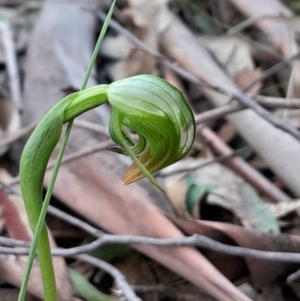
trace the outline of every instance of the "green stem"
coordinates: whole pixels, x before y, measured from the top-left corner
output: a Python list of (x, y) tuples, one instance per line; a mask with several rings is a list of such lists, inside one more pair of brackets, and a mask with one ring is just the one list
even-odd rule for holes
[(25, 276), (24, 276), (18, 300), (24, 300), (29, 279), (27, 276), (27, 272), (30, 276), (30, 273), (33, 263), (36, 251), (38, 251), (39, 260), (41, 269), (43, 283), (44, 289), (44, 294), (45, 300), (53, 301), (57, 301), (57, 292), (56, 288), (54, 271), (53, 266), (50, 246), (46, 226), (44, 222), (46, 214), (53, 190), (55, 182), (67, 143), (71, 131), (73, 120), (69, 122), (69, 123), (58, 155), (52, 175), (46, 195), (43, 204), (39, 218), (37, 222), (31, 247), (25, 271)]
[[(36, 225), (33, 240), (28, 258), (22, 283), (19, 294), (18, 301), (24, 301), (31, 271), (36, 251), (38, 252), (42, 276), (44, 291), (44, 296), (46, 301), (58, 301), (56, 285), (49, 240), (45, 223), (45, 218), (55, 183), (64, 153), (71, 131), (74, 119), (72, 119), (68, 124), (56, 162), (53, 171), (47, 192), (45, 197), (40, 215)], [(80, 90), (84, 90), (86, 86), (94, 65), (101, 45), (105, 34), (107, 30), (109, 22), (111, 18), (116, 1), (114, 0), (109, 11), (101, 31), (94, 50)]]

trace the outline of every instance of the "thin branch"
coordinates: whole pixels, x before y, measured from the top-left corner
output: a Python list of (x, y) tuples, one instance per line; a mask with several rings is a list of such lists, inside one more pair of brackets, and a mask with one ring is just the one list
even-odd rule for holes
[(241, 22), (235, 26), (229, 29), (225, 34), (228, 35), (234, 35), (238, 34), (243, 30), (259, 21), (264, 20), (268, 20), (283, 21), (284, 19), (291, 20), (288, 18), (283, 16), (269, 15), (261, 15), (257, 16), (251, 17)]
[(81, 120), (77, 118), (77, 119), (74, 120), (74, 126), (80, 127), (84, 129), (90, 130), (100, 134), (102, 134), (108, 137), (110, 137), (109, 133), (108, 128), (102, 125), (87, 121), (83, 120)]
[(189, 167), (177, 169), (169, 172), (158, 172), (156, 175), (156, 177), (164, 178), (182, 173), (189, 172), (189, 173), (197, 170), (203, 168), (212, 164), (223, 162), (230, 158), (231, 158), (235, 156), (244, 151), (246, 150), (244, 149), (248, 149), (248, 147), (244, 147), (244, 148), (235, 151), (229, 154), (219, 156), (209, 160), (203, 163), (200, 163), (192, 167)]
[(0, 147), (2, 147), (6, 145), (10, 144), (15, 141), (23, 137), (29, 133), (33, 131), (36, 126), (36, 124), (31, 124), (21, 129), (17, 132), (12, 134), (9, 136), (5, 138), (0, 141)]
[(209, 120), (218, 118), (223, 117), (231, 113), (233, 113), (241, 110), (246, 109), (246, 107), (241, 105), (238, 103), (234, 102), (230, 102), (230, 103), (224, 105), (216, 108), (214, 109), (208, 110), (202, 113), (198, 114), (195, 115), (195, 120), (196, 124), (204, 123), (205, 122)]
[[(0, 147), (2, 147), (12, 143), (28, 134), (33, 131), (38, 124), (37, 122), (30, 124), (16, 132), (5, 138), (0, 141)], [(105, 135), (109, 137), (108, 129), (105, 127), (98, 124), (87, 121), (80, 120), (76, 119), (75, 121), (74, 119), (74, 126), (80, 127), (89, 130)]]
[[(65, 164), (70, 162), (74, 160), (82, 158), (82, 157), (90, 155), (96, 152), (101, 150), (105, 150), (108, 147), (114, 145), (113, 141), (109, 139), (98, 143), (94, 145), (72, 153), (65, 155), (62, 160), (61, 164)], [(19, 184), (20, 180), (19, 176), (12, 178), (11, 181), (6, 185), (14, 185)], [(54, 168), (55, 164), (55, 159), (48, 164), (47, 169), (48, 170)]]
[(1, 236), (0, 237), (0, 245), (8, 247), (16, 247), (14, 246), (30, 248), (31, 244), (31, 242), (25, 241), (20, 240), (7, 237)]
[(243, 93), (238, 91), (238, 92), (233, 93), (233, 97), (239, 101), (242, 104), (247, 107), (251, 109), (258, 115), (270, 123), (275, 127), (282, 130), (283, 131), (290, 134), (292, 136), (297, 140), (300, 141), (300, 132), (295, 128), (291, 125), (283, 121), (262, 107), (247, 95), (243, 94)]
[[(178, 238), (156, 238), (139, 236), (123, 235), (118, 235), (104, 234), (104, 235), (91, 243), (83, 246), (67, 249), (57, 248), (51, 249), (52, 256), (57, 256), (70, 257), (79, 256), (84, 253), (89, 252), (104, 245), (111, 244), (142, 245), (149, 245), (161, 247), (169, 247), (192, 246), (201, 247), (232, 256), (247, 257), (263, 260), (281, 262), (300, 263), (300, 253), (282, 252), (266, 251), (229, 245), (221, 243), (203, 235), (195, 234), (191, 236)], [(28, 255), (29, 248), (23, 247), (9, 248), (11, 247), (0, 247), (0, 254)], [(24, 243), (22, 240), (20, 243)]]
[(93, 236), (94, 237), (100, 237), (105, 234), (104, 233), (104, 232), (94, 227), (78, 218), (75, 217), (59, 209), (58, 209), (51, 205), (49, 205), (48, 209), (48, 213), (52, 215), (53, 216), (57, 217), (66, 222), (80, 229)]
[(271, 109), (284, 108), (295, 109), (299, 109), (300, 107), (300, 98), (280, 98), (268, 96), (256, 95), (254, 98), (257, 102), (267, 108)]
[[(195, 120), (197, 124), (205, 122), (209, 120), (218, 118), (226, 116), (228, 114), (243, 110), (248, 108), (236, 102), (231, 102), (224, 105), (195, 115)], [(272, 109), (280, 108), (299, 109), (300, 107), (300, 99), (298, 98), (291, 99), (281, 98), (269, 97), (257, 95), (254, 98), (259, 104), (267, 108)]]
[(244, 93), (248, 91), (256, 84), (266, 79), (282, 69), (285, 65), (295, 60), (299, 59), (300, 55), (300, 54), (299, 50), (297, 53), (286, 59), (279, 62), (268, 69), (262, 72), (262, 73), (258, 78), (254, 80), (250, 83), (244, 88), (243, 88), (242, 92), (244, 92)]
[[(113, 141), (109, 139), (98, 143), (89, 147), (87, 147), (81, 150), (65, 155), (61, 163), (62, 164), (68, 163), (71, 161), (82, 158), (82, 157), (90, 155), (96, 152), (101, 150), (105, 150), (108, 147), (114, 145), (114, 143)], [(52, 163), (51, 161), (47, 167), (47, 170), (54, 168), (55, 162), (52, 161)]]

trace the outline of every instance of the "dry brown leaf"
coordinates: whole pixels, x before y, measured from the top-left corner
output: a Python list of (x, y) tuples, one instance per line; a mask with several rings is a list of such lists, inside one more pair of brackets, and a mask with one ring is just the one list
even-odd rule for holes
[[(259, 68), (253, 69), (245, 68), (239, 72), (234, 75), (234, 81), (238, 87), (242, 90), (248, 86), (248, 85), (257, 80), (260, 79), (261, 75), (261, 71)], [(253, 96), (257, 94), (261, 88), (261, 81), (259, 81), (254, 85), (248, 90), (247, 89), (247, 93)]]
[[(193, 207), (197, 211), (192, 213), (193, 218), (198, 218), (198, 215), (202, 216), (201, 209), (204, 205), (217, 206), (231, 212), (233, 216), (232, 222), (237, 222), (242, 224), (245, 228), (259, 230), (265, 232), (278, 232), (279, 228), (276, 221), (269, 208), (255, 193), (253, 189), (248, 185), (238, 176), (229, 169), (218, 163), (214, 163), (200, 168), (191, 172), (186, 172), (164, 178), (164, 183), (166, 187), (166, 191), (179, 216), (188, 216), (187, 210), (188, 186), (186, 177), (189, 173), (194, 178), (193, 185), (208, 190), (196, 203)], [(199, 159), (185, 158), (179, 162), (165, 169), (164, 172), (167, 173), (186, 168), (192, 168), (208, 161), (204, 159)], [(211, 189), (206, 188), (211, 186)]]
[(236, 136), (236, 132), (233, 126), (228, 122), (225, 122), (217, 132), (217, 134), (222, 141), (226, 143), (228, 143)]

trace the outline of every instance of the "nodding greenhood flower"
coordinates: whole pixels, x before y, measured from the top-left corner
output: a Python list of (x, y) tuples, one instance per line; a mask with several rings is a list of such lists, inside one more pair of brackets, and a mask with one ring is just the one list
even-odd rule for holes
[[(160, 78), (148, 75), (141, 75), (114, 82), (109, 87), (107, 92), (108, 100), (112, 107), (112, 112), (110, 122), (110, 134), (113, 140), (123, 149), (124, 153), (130, 155), (134, 161), (124, 175), (123, 180), (126, 185), (136, 181), (146, 176), (157, 188), (159, 186), (150, 174), (155, 172), (178, 161), (187, 154), (193, 144), (195, 132), (195, 126), (193, 114), (182, 93), (171, 84)], [(133, 141), (126, 131), (126, 127), (139, 134), (139, 138), (137, 142)], [(135, 157), (138, 156), (139, 160)]]
[[(148, 75), (141, 75), (117, 81), (109, 85), (99, 85), (72, 94), (66, 97), (54, 106), (44, 117), (34, 131), (24, 149), (21, 160), (20, 169), (21, 186), (24, 198), (30, 202), (41, 198), (42, 185), (46, 167), (52, 152), (60, 138), (63, 124), (83, 113), (108, 101), (111, 105), (112, 110), (109, 129), (111, 137), (120, 147), (113, 150), (130, 156), (134, 162), (125, 173), (123, 180), (126, 185), (136, 181), (146, 176), (156, 187), (162, 190), (151, 174), (178, 161), (187, 154), (193, 144), (195, 132), (195, 124), (193, 114), (182, 93), (175, 87), (161, 78)], [(129, 135), (128, 128), (138, 134), (139, 139), (135, 142)], [(36, 209), (38, 215), (40, 209)]]

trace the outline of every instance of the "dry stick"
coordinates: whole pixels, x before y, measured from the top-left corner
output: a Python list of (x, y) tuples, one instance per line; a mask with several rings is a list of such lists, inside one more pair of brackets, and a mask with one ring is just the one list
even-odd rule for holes
[[(286, 194), (279, 189), (272, 183), (269, 181), (257, 171), (239, 157), (232, 157), (223, 162), (223, 163), (233, 170), (243, 178), (254, 187), (261, 193), (267, 196), (276, 203), (289, 201), (290, 199)], [(217, 155), (229, 155), (233, 153), (233, 150), (218, 137), (213, 131), (206, 127), (197, 126), (197, 134), (196, 138), (203, 139)]]
[[(101, 150), (105, 150), (109, 147), (114, 145), (115, 143), (110, 139), (98, 143), (80, 150), (64, 156), (61, 162), (61, 164), (63, 164), (68, 163), (72, 161), (92, 154), (96, 152)], [(9, 183), (7, 183), (8, 186), (18, 184), (20, 181), (20, 177), (18, 176), (12, 179)], [(55, 164), (55, 160), (54, 160), (48, 164), (47, 169), (48, 170), (54, 168)], [(103, 134), (104, 133), (102, 128), (101, 126), (98, 130), (96, 125), (90, 128), (90, 129), (99, 131)], [(130, 136), (135, 139), (139, 137), (135, 134), (131, 135)]]
[[(87, 129), (96, 132), (100, 134), (102, 134), (110, 138), (109, 132), (108, 128), (102, 125), (94, 123), (89, 121), (81, 120), (77, 118), (77, 119), (74, 120), (74, 126), (81, 127), (84, 129)], [(300, 104), (300, 99), (299, 102)]]
[[(211, 89), (222, 94), (231, 95), (228, 91), (224, 91), (222, 88), (215, 86), (209, 84), (201, 80), (189, 72), (177, 65), (168, 60), (165, 56), (158, 52), (152, 49), (128, 30), (120, 25), (117, 21), (111, 19), (109, 26), (110, 27), (127, 38), (132, 44), (136, 46), (141, 50), (155, 57), (160, 60), (162, 64), (169, 68), (187, 80), (196, 84), (198, 84), (206, 88)], [(97, 15), (103, 22), (105, 19), (105, 12), (99, 11)]]
[(33, 131), (37, 124), (31, 124), (21, 129), (17, 132), (5, 138), (0, 141), (0, 147), (2, 147), (11, 143), (21, 138), (29, 133)]
[[(111, 140), (105, 140), (89, 147), (87, 147), (81, 150), (74, 152), (70, 154), (65, 155), (63, 159), (62, 160), (61, 164), (64, 164), (76, 159), (79, 159), (85, 156), (90, 155), (100, 150), (103, 150), (109, 147), (110, 146), (114, 145), (114, 142)], [(54, 167), (55, 163), (53, 160), (52, 163), (51, 161), (47, 167), (47, 170), (51, 169)]]
[(255, 98), (256, 101), (262, 105), (268, 108), (273, 109), (280, 108), (299, 109), (300, 107), (300, 99), (298, 98), (289, 98), (288, 101), (288, 103), (286, 98), (280, 98), (268, 96), (256, 95)]
[[(256, 250), (252, 249), (227, 245), (201, 235), (195, 235), (188, 237), (164, 239), (158, 238), (144, 237), (125, 235), (114, 235), (104, 234), (101, 238), (87, 245), (70, 249), (52, 249), (52, 256), (59, 256), (73, 257), (87, 262), (105, 271), (114, 277), (117, 285), (122, 291), (125, 297), (129, 300), (141, 300), (134, 294), (133, 290), (127, 282), (125, 277), (113, 266), (103, 261), (91, 256), (85, 254), (77, 255), (75, 253), (87, 252), (106, 244), (137, 244), (161, 246), (196, 246), (205, 248), (229, 255), (236, 256), (240, 256), (266, 260), (271, 261), (289, 262), (300, 263), (300, 254), (294, 253), (273, 252)], [(10, 248), (0, 247), (0, 253), (4, 254), (27, 255), (29, 251), (29, 248)], [(29, 243), (24, 241), (11, 240), (10, 245), (23, 245)], [(5, 238), (6, 241), (11, 239)]]
[[(256, 79), (253, 83), (250, 83), (247, 87), (243, 89), (243, 92), (236, 90), (232, 91), (230, 99), (235, 99), (241, 104), (248, 108), (252, 109), (255, 113), (270, 123), (274, 126), (290, 134), (296, 139), (300, 142), (300, 132), (295, 128), (289, 124), (283, 121), (265, 109), (256, 102), (249, 96), (243, 93), (254, 85), (260, 79)], [(270, 75), (277, 71), (277, 67), (278, 65), (282, 66), (281, 61), (280, 63), (272, 67), (265, 72), (260, 78), (271, 76)], [(284, 62), (293, 60), (299, 58), (299, 53), (284, 61)], [(222, 90), (225, 92), (227, 90)], [(229, 93), (229, 91), (226, 92)]]
[[(152, 50), (144, 43), (123, 27), (117, 22), (115, 20), (111, 20), (109, 26), (129, 39), (130, 41), (141, 49), (154, 56), (161, 60), (161, 62), (172, 70), (186, 79), (207, 88), (215, 90), (215, 91), (229, 96), (235, 99), (243, 105), (251, 109), (258, 115), (274, 126), (290, 134), (296, 139), (300, 142), (300, 135), (299, 131), (289, 124), (286, 123), (265, 109), (255, 102), (252, 98), (237, 90), (229, 91), (220, 87), (209, 84), (198, 78), (189, 72), (180, 67), (173, 64), (169, 61), (164, 56), (157, 52)], [(99, 11), (98, 15), (101, 20), (104, 20), (104, 13), (100, 12)]]
[(287, 21), (291, 19), (283, 16), (269, 15), (265, 14), (267, 15), (262, 15), (251, 17), (241, 22), (235, 26), (229, 29), (225, 34), (228, 35), (235, 35), (239, 33), (243, 30), (250, 26), (254, 25), (257, 21), (266, 20), (270, 20), (281, 21), (285, 20)]
[(245, 106), (243, 106), (237, 103), (233, 102), (221, 106), (214, 109), (209, 110), (202, 113), (198, 114), (195, 115), (195, 120), (196, 124), (204, 123), (205, 122), (209, 120), (226, 116), (228, 114), (232, 113), (245, 109)]
[[(187, 246), (200, 247), (204, 248), (232, 256), (247, 257), (263, 260), (294, 263), (300, 263), (300, 253), (284, 252), (266, 251), (229, 245), (221, 243), (203, 235), (195, 234), (191, 236), (176, 238), (156, 238), (140, 236), (126, 235), (118, 235), (104, 234), (102, 237), (89, 244), (68, 249), (56, 248), (50, 249), (53, 256), (71, 257), (80, 256), (85, 253), (90, 252), (104, 245), (113, 244), (138, 245), (149, 245), (162, 247), (171, 246), (176, 247)], [(28, 255), (29, 247), (17, 247), (13, 248), (5, 247), (0, 247), (0, 254)], [(22, 241), (18, 241), (14, 240), (11, 244), (15, 243), (15, 246), (22, 245), (26, 242)]]
[[(0, 147), (6, 146), (7, 145), (25, 136), (34, 130), (38, 123), (39, 122), (36, 122), (28, 125), (16, 132), (7, 137), (3, 138), (5, 139), (0, 140)], [(77, 120), (74, 120), (74, 126), (75, 126), (87, 129), (108, 136), (106, 137), (110, 137), (107, 128), (101, 125), (87, 121), (79, 120), (75, 119)]]
[[(195, 120), (197, 124), (205, 122), (212, 119), (226, 116), (228, 114), (243, 110), (248, 108), (236, 102), (231, 102), (221, 106), (214, 109), (208, 110), (202, 113), (195, 115)], [(296, 98), (294, 99), (290, 99), (287, 103), (285, 98), (281, 98), (269, 97), (258, 95), (254, 97), (257, 102), (264, 107), (272, 109), (279, 108), (300, 109), (300, 99)], [(248, 86), (252, 86), (252, 83)]]
[(266, 79), (282, 69), (286, 64), (291, 62), (297, 59), (299, 59), (300, 55), (300, 52), (297, 52), (296, 54), (286, 59), (281, 61), (263, 72), (262, 73), (258, 78), (253, 81), (244, 88), (243, 87), (242, 92), (246, 92), (250, 90), (254, 85)]
[(30, 248), (31, 244), (31, 242), (25, 241), (20, 240), (7, 237), (1, 236), (0, 237), (0, 245), (2, 246), (13, 247), (17, 246), (21, 247), (25, 247)]
[[(76, 159), (79, 159), (85, 156), (91, 155), (92, 154), (98, 151), (103, 150), (115, 144), (114, 143), (113, 141), (109, 139), (98, 143), (94, 145), (66, 155), (63, 158), (61, 164), (69, 163), (70, 162)], [(15, 185), (19, 183), (20, 181), (20, 177), (18, 176), (12, 179), (7, 185)], [(56, 159), (54, 160), (48, 164), (47, 169), (48, 170), (54, 168)]]
[(49, 205), (48, 210), (47, 212), (52, 215), (59, 218), (64, 221), (84, 231), (94, 237), (98, 238), (105, 234), (104, 232), (79, 219), (59, 209), (58, 209), (51, 205)]
[(205, 162), (192, 167), (183, 168), (177, 169), (173, 171), (160, 173), (156, 174), (156, 177), (164, 178), (182, 173), (195, 171), (210, 165), (212, 164), (219, 163), (226, 161), (226, 160), (235, 156), (239, 154), (239, 152), (241, 152), (245, 150), (245, 148), (243, 148), (232, 152), (231, 154), (227, 154), (216, 157)]

